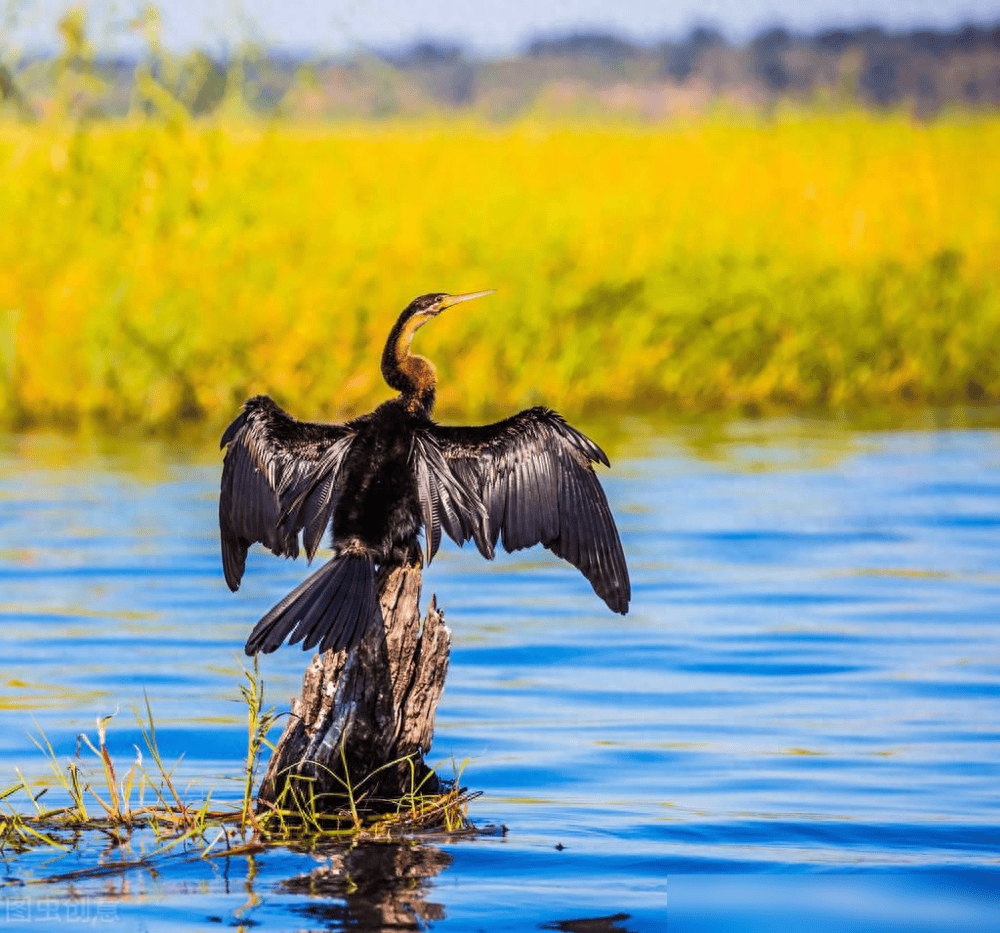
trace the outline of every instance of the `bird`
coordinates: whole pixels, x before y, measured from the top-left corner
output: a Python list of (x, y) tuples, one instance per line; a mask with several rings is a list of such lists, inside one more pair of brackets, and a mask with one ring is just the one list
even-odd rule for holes
[(579, 569), (611, 611), (626, 615), (632, 592), (618, 529), (593, 464), (611, 465), (602, 449), (549, 408), (534, 407), (487, 426), (444, 426), (432, 420), (437, 380), (434, 364), (410, 350), (416, 331), (448, 308), (494, 293), (490, 290), (451, 295), (439, 292), (418, 296), (406, 306), (390, 330), (380, 362), (385, 383), (398, 393), (367, 414), (343, 423), (321, 424), (296, 420), (265, 394), (249, 398), (222, 436), (220, 447), (225, 449), (219, 501), (221, 552), (225, 579), (232, 592), (240, 588), (249, 547), (258, 541), (279, 557), (297, 558), (301, 544), (310, 563), (330, 525), (332, 557), (262, 617), (245, 642), (246, 655), (274, 652), (283, 642), (321, 651), (351, 649), (382, 619), (376, 585), (377, 568), (409, 564), (429, 567), (441, 543), (442, 530), (459, 545), (471, 540), (485, 559), (493, 559), (498, 541), (509, 552), (540, 544)]

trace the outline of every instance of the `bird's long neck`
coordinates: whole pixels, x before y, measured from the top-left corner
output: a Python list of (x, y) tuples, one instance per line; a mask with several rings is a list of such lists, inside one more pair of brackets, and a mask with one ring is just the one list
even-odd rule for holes
[(410, 349), (415, 332), (429, 319), (425, 316), (404, 311), (400, 316), (389, 335), (382, 355), (381, 372), (388, 385), (403, 395), (408, 408), (415, 411), (420, 410), (429, 415), (434, 403), (436, 382), (436, 371), (432, 363), (425, 358), (411, 353)]

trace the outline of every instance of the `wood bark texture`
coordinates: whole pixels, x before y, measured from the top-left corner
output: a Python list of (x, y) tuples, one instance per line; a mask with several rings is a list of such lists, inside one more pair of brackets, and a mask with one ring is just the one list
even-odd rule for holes
[(444, 687), (450, 655), (450, 633), (433, 598), (422, 626), (419, 609), (422, 570), (414, 565), (380, 570), (377, 580), (384, 625), (373, 627), (356, 649), (315, 655), (306, 671), (299, 697), (293, 700), (289, 720), (271, 758), (258, 793), (258, 806), (291, 807), (290, 793), (304, 801), (315, 800), (317, 811), (333, 813), (344, 808), (349, 783), (356, 803), (372, 810), (419, 787), (421, 793), (433, 793), (439, 787), (422, 758), (432, 744), (435, 711)]

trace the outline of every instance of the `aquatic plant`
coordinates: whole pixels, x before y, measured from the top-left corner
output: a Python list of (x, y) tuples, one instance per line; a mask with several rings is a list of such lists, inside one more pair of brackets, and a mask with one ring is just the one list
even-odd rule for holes
[[(201, 858), (244, 855), (283, 845), (307, 848), (339, 842), (384, 841), (418, 833), (461, 833), (473, 831), (468, 818), (468, 804), (475, 796), (459, 786), (461, 771), (456, 769), (454, 781), (442, 781), (441, 793), (428, 792), (428, 778), (414, 780), (410, 792), (393, 801), (376, 800), (365, 792), (373, 774), (345, 781), (339, 809), (332, 810), (328, 802), (300, 792), (283, 795), (275, 805), (256, 808), (253, 795), (256, 772), (264, 749), (272, 747), (266, 735), (277, 720), (273, 709), (263, 709), (263, 684), (255, 664), (239, 688), (247, 709), (248, 739), (241, 800), (216, 803), (211, 792), (190, 801), (177, 787), (174, 775), (178, 762), (167, 764), (160, 753), (152, 710), (147, 698), (143, 713), (133, 710), (146, 751), (138, 750), (127, 770), (113, 759), (105, 742), (112, 715), (97, 720), (97, 743), (81, 734), (75, 757), (64, 764), (42, 731), (34, 741), (45, 757), (52, 776), (29, 781), (18, 771), (18, 781), (0, 793), (0, 859), (40, 846), (70, 851), (89, 833), (101, 833), (113, 841), (122, 856), (120, 862), (102, 863), (93, 874), (151, 864), (176, 849), (186, 857)], [(43, 798), (53, 786), (60, 788), (69, 803), (48, 809)], [(154, 844), (132, 851), (133, 836)], [(32, 811), (14, 805), (27, 797)], [(89, 751), (98, 764), (82, 758), (83, 749)]]

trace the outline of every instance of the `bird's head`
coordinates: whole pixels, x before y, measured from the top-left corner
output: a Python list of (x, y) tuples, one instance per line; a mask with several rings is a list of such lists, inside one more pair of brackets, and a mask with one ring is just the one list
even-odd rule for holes
[(401, 313), (389, 335), (383, 354), (381, 367), (384, 378), (389, 386), (414, 399), (414, 403), (429, 413), (433, 401), (436, 376), (433, 365), (422, 357), (411, 354), (410, 346), (417, 329), (450, 306), (494, 293), (492, 289), (456, 295), (433, 293), (422, 295), (414, 299)]
[(495, 289), (479, 291), (455, 295), (444, 293), (432, 293), (419, 296), (409, 303), (400, 318), (412, 325), (408, 330), (412, 333), (420, 326), (439, 314), (446, 309), (460, 303), (493, 294)]

